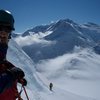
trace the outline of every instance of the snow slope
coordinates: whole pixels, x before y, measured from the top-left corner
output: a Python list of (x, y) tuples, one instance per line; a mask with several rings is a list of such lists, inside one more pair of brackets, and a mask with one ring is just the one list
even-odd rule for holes
[[(67, 90), (67, 87), (66, 90), (64, 89), (65, 85), (64, 87), (63, 85), (61, 89), (60, 82), (57, 86), (55, 85), (54, 86), (53, 92), (50, 92), (48, 88), (48, 82), (51, 80), (47, 80), (41, 73), (39, 75), (37, 71), (36, 73), (35, 67), (36, 67), (33, 61), (27, 56), (25, 52), (23, 52), (21, 48), (18, 46), (14, 40), (11, 40), (9, 44), (9, 48), (8, 52), (7, 59), (13, 63), (15, 65), (21, 68), (25, 71), (27, 82), (28, 80), (28, 84), (26, 88), (29, 96), (30, 100), (52, 100), (50, 99), (55, 100), (98, 100), (93, 98), (96, 98), (94, 97), (87, 97), (76, 94), (78, 93), (68, 92), (71, 90)], [(23, 96), (24, 100), (27, 100), (23, 92), (22, 94), (22, 98)], [(61, 77), (61, 80), (60, 78), (58, 79), (62, 81), (59, 82), (63, 81)], [(54, 82), (56, 83), (58, 81)], [(20, 89), (20, 86), (19, 87)], [(79, 87), (80, 89), (80, 86)]]
[(100, 90), (100, 85), (99, 87), (100, 81), (100, 56), (96, 54), (92, 51), (88, 49), (85, 50), (79, 51), (78, 51), (71, 54), (67, 54), (57, 57), (53, 59), (44, 60), (37, 64), (37, 68), (36, 66), (37, 71), (46, 77), (46, 79), (50, 80), (52, 82), (58, 87), (59, 87), (64, 90), (69, 91), (78, 95), (89, 97), (95, 98), (99, 100), (100, 98), (99, 94)]

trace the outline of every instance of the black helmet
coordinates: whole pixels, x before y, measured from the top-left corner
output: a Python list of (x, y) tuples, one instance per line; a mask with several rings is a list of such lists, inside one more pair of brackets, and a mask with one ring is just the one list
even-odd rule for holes
[(6, 26), (6, 25), (10, 27), (12, 29), (10, 30), (15, 30), (14, 25), (14, 19), (12, 15), (9, 11), (4, 10), (0, 10), (0, 25), (2, 25)]

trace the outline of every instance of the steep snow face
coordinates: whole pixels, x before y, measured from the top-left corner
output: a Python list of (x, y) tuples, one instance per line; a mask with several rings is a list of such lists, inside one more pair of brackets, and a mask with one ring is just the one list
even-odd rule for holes
[[(100, 41), (100, 26), (97, 26), (99, 27), (89, 24), (84, 24), (79, 27), (76, 28), (80, 31), (91, 40), (97, 43)], [(88, 25), (89, 25), (89, 26), (88, 27)]]

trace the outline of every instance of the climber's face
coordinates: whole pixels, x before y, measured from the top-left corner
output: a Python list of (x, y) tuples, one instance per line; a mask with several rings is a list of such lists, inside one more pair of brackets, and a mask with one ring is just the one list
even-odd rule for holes
[(8, 44), (8, 39), (9, 41), (8, 37), (9, 39), (9, 33), (12, 31), (8, 28), (10, 27), (5, 26), (4, 28), (4, 26), (0, 26), (0, 43)]

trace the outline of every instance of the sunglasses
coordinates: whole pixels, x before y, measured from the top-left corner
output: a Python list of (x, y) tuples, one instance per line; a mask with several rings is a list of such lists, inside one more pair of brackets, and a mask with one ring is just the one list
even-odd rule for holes
[(10, 26), (1, 26), (0, 24), (0, 31), (4, 31), (5, 32), (10, 33), (12, 30)]

